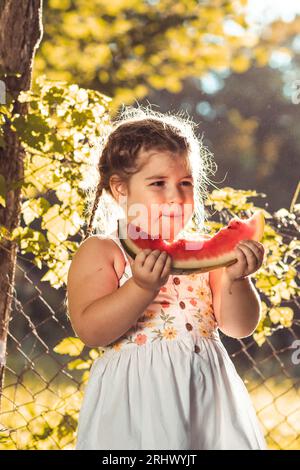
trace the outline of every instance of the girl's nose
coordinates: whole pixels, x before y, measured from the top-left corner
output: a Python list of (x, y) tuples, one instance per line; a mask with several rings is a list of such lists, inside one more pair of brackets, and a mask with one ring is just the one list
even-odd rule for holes
[(175, 188), (173, 188), (168, 195), (168, 204), (182, 204), (183, 200), (182, 194), (181, 193), (179, 189)]

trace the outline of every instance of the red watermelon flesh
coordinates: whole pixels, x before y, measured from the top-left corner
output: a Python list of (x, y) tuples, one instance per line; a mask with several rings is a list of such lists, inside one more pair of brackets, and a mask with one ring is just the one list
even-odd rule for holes
[(227, 226), (222, 228), (213, 236), (207, 239), (207, 235), (198, 237), (197, 240), (179, 239), (169, 242), (164, 240), (160, 237), (152, 238), (133, 224), (127, 224), (127, 238), (124, 229), (124, 223), (119, 223), (119, 238), (126, 252), (134, 259), (140, 250), (147, 249), (165, 251), (172, 257), (172, 263), (171, 274), (185, 274), (209, 271), (224, 266), (228, 266), (236, 262), (236, 254), (234, 250), (238, 242), (242, 240), (250, 240), (261, 241), (264, 230), (264, 216), (262, 210), (257, 210), (250, 218), (242, 219), (237, 216), (230, 220)]

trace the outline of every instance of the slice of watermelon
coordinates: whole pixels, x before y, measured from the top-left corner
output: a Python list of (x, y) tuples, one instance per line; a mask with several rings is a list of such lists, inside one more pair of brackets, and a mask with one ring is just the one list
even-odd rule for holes
[(127, 232), (126, 229), (126, 224), (122, 218), (118, 224), (118, 232), (120, 241), (126, 252), (134, 259), (137, 254), (142, 250), (147, 249), (165, 251), (172, 257), (172, 264), (171, 273), (179, 275), (201, 272), (206, 272), (224, 266), (229, 266), (237, 261), (236, 254), (234, 250), (238, 242), (242, 240), (250, 240), (261, 241), (264, 231), (264, 216), (262, 210), (257, 210), (250, 218), (242, 219), (237, 216), (230, 220), (228, 226), (221, 228), (213, 237), (202, 236), (196, 240), (190, 240), (181, 238), (170, 242), (166, 241), (160, 237), (152, 238), (138, 227), (131, 223), (127, 224)]

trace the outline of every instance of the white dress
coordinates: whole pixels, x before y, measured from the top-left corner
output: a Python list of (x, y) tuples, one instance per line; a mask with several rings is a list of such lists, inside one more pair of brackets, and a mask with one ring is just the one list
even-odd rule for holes
[[(218, 327), (213, 311), (208, 272), (179, 276), (171, 275), (154, 300), (142, 314), (135, 325), (116, 341), (107, 346), (103, 355), (95, 360), (91, 368), (79, 416), (77, 433), (76, 450), (186, 450), (267, 449), (261, 426), (247, 390), (219, 337)], [(115, 232), (112, 238), (119, 246), (123, 253), (126, 261), (125, 271), (119, 281), (120, 287), (132, 276), (131, 265), (133, 261), (125, 252)]]

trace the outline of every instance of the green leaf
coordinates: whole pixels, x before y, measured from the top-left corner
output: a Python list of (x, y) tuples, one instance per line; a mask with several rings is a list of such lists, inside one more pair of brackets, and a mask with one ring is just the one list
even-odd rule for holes
[(35, 219), (41, 216), (49, 209), (50, 205), (50, 204), (45, 198), (41, 197), (37, 199), (26, 200), (22, 207), (22, 211), (25, 223), (28, 225)]
[(91, 365), (91, 361), (84, 361), (81, 359), (76, 359), (76, 360), (69, 362), (67, 366), (69, 370), (72, 370), (77, 369), (75, 370), (89, 369)]
[(59, 354), (66, 354), (72, 356), (78, 356), (82, 351), (85, 345), (84, 344), (79, 338), (73, 337), (67, 337), (69, 338), (65, 338), (53, 348), (53, 351)]

